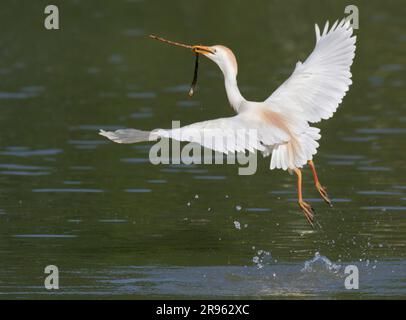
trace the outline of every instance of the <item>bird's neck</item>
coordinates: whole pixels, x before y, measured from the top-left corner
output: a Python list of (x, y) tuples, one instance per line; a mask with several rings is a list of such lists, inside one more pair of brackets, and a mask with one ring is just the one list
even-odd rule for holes
[(243, 101), (245, 101), (244, 97), (241, 94), (237, 84), (237, 79), (235, 74), (229, 72), (225, 72), (224, 75), (225, 83), (225, 87), (228, 99), (230, 104), (235, 111), (238, 112), (241, 105)]

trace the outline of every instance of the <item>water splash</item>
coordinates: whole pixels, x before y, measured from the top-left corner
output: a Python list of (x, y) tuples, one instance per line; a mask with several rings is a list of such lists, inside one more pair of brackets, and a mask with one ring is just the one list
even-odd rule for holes
[[(256, 255), (252, 258), (253, 263), (257, 266), (258, 269), (262, 269), (264, 266), (264, 265), (269, 263), (272, 258), (271, 253), (267, 251), (263, 250), (258, 250)], [(254, 246), (253, 248), (255, 248)]]
[(334, 264), (334, 263), (330, 261), (327, 257), (323, 256), (318, 252), (316, 252), (314, 258), (310, 260), (305, 262), (304, 267), (300, 272), (311, 273), (322, 271), (327, 271), (336, 274), (341, 270), (341, 265)]

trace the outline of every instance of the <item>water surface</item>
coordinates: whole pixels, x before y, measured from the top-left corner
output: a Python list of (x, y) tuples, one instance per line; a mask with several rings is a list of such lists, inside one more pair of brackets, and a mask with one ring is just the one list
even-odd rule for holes
[[(97, 135), (98, 129), (112, 130), (125, 127), (144, 129), (171, 127), (171, 120), (180, 120), (182, 124), (230, 115), (220, 71), (209, 61), (201, 60), (198, 90), (192, 100), (186, 97), (193, 70), (193, 55), (184, 50), (164, 46), (146, 38), (151, 33), (186, 42), (209, 44), (223, 43), (235, 50), (239, 63), (239, 82), (242, 92), (248, 99), (259, 100), (266, 98), (291, 72), (297, 60), (305, 58), (314, 45), (313, 23), (343, 17), (344, 4), (334, 1), (271, 1), (239, 2), (232, 6), (225, 2), (77, 1), (60, 3), (61, 30), (45, 31), (42, 23), (45, 1), (25, 1), (24, 6), (8, 0), (0, 14), (0, 126), (0, 296), (7, 298), (156, 298), (287, 298), (348, 298), (405, 297), (406, 231), (406, 184), (405, 163), (406, 131), (405, 42), (406, 36), (405, 7), (403, 1), (361, 1), (357, 53), (353, 69), (354, 84), (333, 119), (316, 125), (323, 131), (316, 161), (322, 183), (328, 187), (335, 207), (330, 208), (322, 202), (313, 186), (309, 169), (304, 170), (304, 195), (316, 210), (317, 228), (311, 229), (296, 205), (295, 178), (282, 171), (269, 171), (269, 158), (259, 157), (258, 172), (252, 176), (237, 176), (237, 165), (151, 165), (148, 160), (149, 144), (118, 146)], [(60, 269), (60, 291), (50, 293), (43, 288), (44, 268), (52, 263)], [(349, 264), (358, 265), (360, 272), (360, 290), (344, 289), (344, 267)], [(306, 268), (317, 252), (321, 255), (317, 268)]]

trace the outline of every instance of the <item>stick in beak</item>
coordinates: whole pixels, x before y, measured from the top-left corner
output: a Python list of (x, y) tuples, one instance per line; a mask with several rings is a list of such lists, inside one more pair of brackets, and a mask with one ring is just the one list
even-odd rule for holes
[(156, 40), (172, 45), (186, 48), (191, 49), (193, 50), (193, 46), (184, 44), (182, 43), (177, 42), (168, 40), (158, 36), (154, 35), (150, 35), (149, 37)]
[(194, 52), (201, 53), (201, 54), (214, 53), (212, 49), (210, 47), (201, 45), (189, 45), (173, 41), (171, 41), (155, 35), (150, 35), (149, 37), (156, 40), (172, 45), (181, 47), (185, 48), (190, 49)]
[(208, 47), (197, 45), (194, 46), (168, 40), (154, 35), (150, 35), (149, 37), (156, 40), (175, 46), (183, 47), (184, 48), (191, 49), (195, 54), (196, 59), (195, 60), (195, 64), (194, 75), (189, 93), (188, 92), (189, 97), (192, 97), (194, 93), (196, 87), (198, 74), (198, 67), (199, 53), (205, 54), (209, 53), (213, 53), (211, 49)]

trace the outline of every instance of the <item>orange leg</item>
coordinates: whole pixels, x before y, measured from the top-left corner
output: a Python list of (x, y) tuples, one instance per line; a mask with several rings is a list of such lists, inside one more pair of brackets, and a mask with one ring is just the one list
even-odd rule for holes
[(307, 220), (310, 224), (312, 226), (313, 226), (314, 216), (314, 211), (312, 207), (307, 203), (303, 201), (302, 192), (302, 174), (300, 169), (296, 168), (294, 170), (298, 178), (297, 182), (298, 196), (298, 202), (299, 206), (302, 210)]
[(331, 200), (330, 200), (326, 191), (326, 188), (321, 185), (318, 178), (315, 166), (312, 160), (311, 159), (308, 163), (312, 171), (314, 179), (315, 186), (321, 196), (330, 207), (332, 207), (332, 205)]

